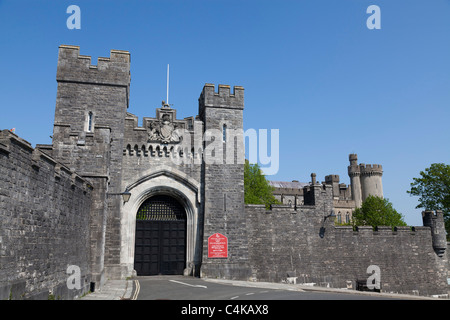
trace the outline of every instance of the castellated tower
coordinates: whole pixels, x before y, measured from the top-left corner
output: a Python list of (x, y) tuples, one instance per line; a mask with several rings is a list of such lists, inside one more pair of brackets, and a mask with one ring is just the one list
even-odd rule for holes
[[(203, 120), (205, 132), (217, 130), (221, 133), (220, 141), (209, 141), (205, 138), (205, 150), (210, 143), (219, 144), (224, 149), (216, 148), (219, 152), (223, 151), (224, 158), (220, 157), (213, 163), (204, 158), (202, 173), (203, 177), (204, 223), (203, 257), (201, 277), (221, 277), (247, 279), (249, 275), (248, 260), (248, 243), (245, 231), (244, 198), (244, 150), (243, 139), (236, 139), (229, 136), (235, 132), (243, 129), (244, 89), (238, 85), (234, 87), (233, 93), (230, 92), (230, 85), (219, 85), (217, 93), (213, 84), (205, 84), (199, 99), (199, 116)], [(228, 257), (219, 259), (214, 259), (208, 255), (208, 238), (218, 233), (228, 238)], [(232, 161), (227, 161), (227, 157), (232, 154)]]
[(361, 181), (362, 201), (364, 201), (370, 195), (374, 196), (383, 197), (382, 182), (382, 166), (378, 164), (372, 164), (374, 165), (366, 164), (360, 164), (361, 177)]
[(360, 168), (357, 163), (357, 155), (355, 154), (350, 154), (349, 157), (350, 165), (348, 168), (348, 173), (350, 178), (351, 188), (352, 199), (355, 201), (355, 205), (356, 207), (360, 207), (362, 203), (362, 194), (361, 189), (360, 174), (361, 176)]
[(59, 49), (57, 72), (57, 93), (52, 148), (53, 157), (84, 177), (89, 178), (94, 188), (93, 198), (95, 202), (90, 222), (91, 226), (91, 265), (94, 281), (102, 283), (106, 274), (114, 277), (121, 272), (116, 268), (119, 264), (120, 222), (120, 197), (106, 195), (110, 193), (121, 193), (122, 158), (124, 139), (124, 123), (129, 101), (130, 73), (130, 53), (126, 51), (111, 50), (110, 58), (98, 58), (97, 65), (91, 65), (91, 57), (80, 55), (80, 47), (63, 45)]
[(355, 202), (355, 207), (360, 207), (363, 201), (370, 195), (374, 196), (383, 197), (382, 178), (382, 166), (378, 164), (372, 164), (374, 165), (366, 164), (358, 164), (357, 154), (350, 154), (349, 157), (350, 165), (348, 168), (348, 172), (350, 179), (351, 185), (352, 197)]

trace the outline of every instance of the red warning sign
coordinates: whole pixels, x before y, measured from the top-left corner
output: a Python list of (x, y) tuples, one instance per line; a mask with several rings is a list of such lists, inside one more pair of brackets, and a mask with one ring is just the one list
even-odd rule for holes
[(217, 234), (214, 234), (208, 238), (208, 258), (227, 258), (228, 256), (228, 241), (227, 237), (219, 233), (215, 233)]

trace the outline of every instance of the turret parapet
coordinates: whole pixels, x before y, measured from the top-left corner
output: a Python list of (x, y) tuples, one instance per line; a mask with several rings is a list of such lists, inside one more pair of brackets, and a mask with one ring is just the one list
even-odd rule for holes
[(348, 166), (348, 173), (350, 177), (359, 176), (360, 176), (361, 172), (360, 170), (360, 166), (356, 165), (352, 165)]
[(91, 56), (80, 55), (80, 46), (75, 46), (61, 45), (59, 48), (59, 54), (57, 70), (57, 82), (73, 82), (108, 85), (123, 86), (128, 87), (130, 83), (130, 64), (131, 60), (129, 51), (113, 50), (110, 51), (110, 58), (99, 57), (97, 66), (91, 65)]
[(232, 95), (230, 92), (230, 85), (218, 85), (218, 92), (215, 92), (215, 88), (214, 84), (207, 83), (205, 84), (199, 99), (199, 105), (209, 107), (219, 107), (239, 109), (244, 109), (244, 88), (241, 86), (234, 86)]
[(349, 154), (349, 160), (351, 165), (357, 165), (357, 159), (358, 161), (357, 154)]
[(325, 183), (339, 183), (340, 179), (339, 175), (329, 175), (325, 176)]
[(358, 165), (357, 160), (358, 162), (357, 154), (349, 154), (350, 167), (349, 165), (348, 168), (348, 173), (350, 177), (354, 176), (363, 175), (382, 175), (383, 171), (382, 169), (382, 165), (378, 164), (366, 164), (362, 163)]
[(444, 254), (447, 247), (445, 225), (444, 221), (443, 212), (437, 209), (436, 212), (426, 210), (422, 212), (423, 225), (431, 228), (433, 248), (436, 253), (439, 257), (443, 257)]
[(349, 158), (350, 164), (348, 167), (348, 174), (350, 178), (351, 182), (351, 191), (352, 197), (355, 202), (356, 207), (360, 207), (363, 201), (370, 195), (374, 196), (383, 197), (382, 184), (382, 175), (383, 173), (382, 166), (378, 164), (367, 164), (362, 163), (358, 165), (358, 161), (357, 154), (349, 154)]
[(383, 174), (382, 165), (376, 164), (359, 164), (361, 175), (381, 175)]

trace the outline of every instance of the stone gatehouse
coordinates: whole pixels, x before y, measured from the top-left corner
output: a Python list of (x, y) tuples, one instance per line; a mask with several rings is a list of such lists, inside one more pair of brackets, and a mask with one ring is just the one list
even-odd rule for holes
[[(79, 47), (63, 45), (59, 49), (57, 69), (57, 93), (52, 144), (32, 147), (29, 143), (7, 130), (0, 133), (0, 191), (1, 241), (0, 298), (45, 298), (50, 294), (69, 299), (88, 290), (102, 286), (106, 279), (159, 274), (178, 274), (192, 276), (279, 282), (295, 279), (296, 283), (313, 283), (326, 286), (354, 288), (358, 280), (367, 278), (367, 266), (378, 265), (381, 271), (381, 290), (392, 292), (417, 293), (425, 295), (448, 294), (448, 262), (442, 212), (424, 212), (424, 226), (410, 228), (362, 227), (355, 231), (350, 227), (334, 227), (335, 178), (331, 177), (329, 183), (319, 184), (314, 180), (302, 186), (302, 202), (295, 206), (279, 205), (267, 210), (262, 206), (244, 204), (244, 151), (242, 138), (230, 137), (228, 132), (243, 130), (244, 87), (206, 84), (200, 92), (197, 115), (178, 120), (176, 110), (164, 103), (149, 117), (143, 117), (141, 127), (136, 116), (128, 112), (130, 85), (130, 52), (112, 50), (109, 58), (100, 58), (94, 66), (90, 57), (81, 55)], [(74, 291), (66, 286), (67, 266), (76, 265), (81, 269), (82, 287)], [(211, 151), (209, 155), (220, 160), (205, 161), (206, 154)], [(365, 196), (352, 190), (356, 201)], [(232, 162), (221, 158), (224, 154), (231, 155)], [(207, 137), (206, 132), (216, 132), (219, 136)], [(359, 179), (356, 166), (351, 174)]]

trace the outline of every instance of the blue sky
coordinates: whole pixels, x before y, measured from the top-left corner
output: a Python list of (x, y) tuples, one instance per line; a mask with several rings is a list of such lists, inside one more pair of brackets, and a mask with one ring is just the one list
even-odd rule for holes
[[(16, 133), (33, 144), (51, 143), (56, 93), (56, 67), (59, 44), (80, 45), (82, 54), (91, 56), (94, 65), (98, 57), (108, 57), (111, 49), (131, 51), (131, 94), (129, 111), (140, 117), (152, 116), (166, 95), (166, 66), (170, 64), (170, 101), (181, 119), (198, 113), (198, 98), (205, 83), (245, 86), (244, 129), (280, 129), (280, 168), (278, 174), (267, 177), (272, 180), (292, 180), (309, 181), (311, 172), (315, 172), (321, 182), (327, 174), (339, 174), (342, 182), (349, 184), (347, 170), (349, 153), (358, 153), (360, 163), (382, 163), (384, 194), (404, 216), (409, 225), (422, 225), (420, 210), (414, 209), (418, 201), (406, 193), (413, 178), (432, 163), (440, 162), (449, 163), (450, 73), (450, 0), (370, 0), (241, 1), (195, 0), (63, 1), (40, 1), (0, 0), (0, 102), (1, 108), (0, 129), (16, 128)], [(68, 30), (66, 8), (73, 3), (81, 8), (81, 30)], [(377, 4), (381, 10), (381, 30), (369, 30), (366, 25), (368, 5)]]

